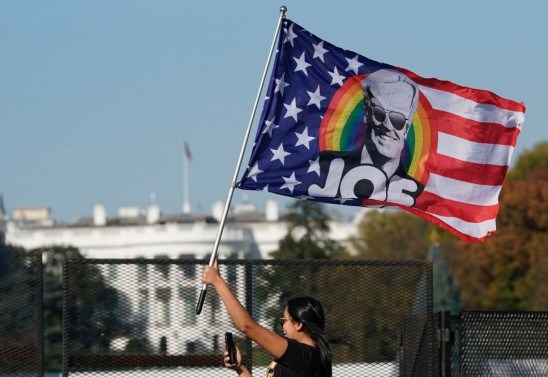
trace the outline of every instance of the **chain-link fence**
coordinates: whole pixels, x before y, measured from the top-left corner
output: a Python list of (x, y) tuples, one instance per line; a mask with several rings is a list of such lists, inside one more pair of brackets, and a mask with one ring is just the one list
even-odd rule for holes
[(42, 266), (41, 253), (26, 253), (16, 249), (2, 248), (0, 252), (0, 375), (13, 377), (22, 376), (26, 377), (35, 376), (43, 376), (44, 371), (43, 348), (42, 292)]
[[(221, 273), (256, 320), (268, 328), (280, 332), (277, 324), (288, 298), (299, 295), (312, 295), (321, 300), (326, 310), (328, 334), (335, 336), (348, 332), (350, 345), (333, 345), (334, 376), (532, 376), (548, 376), (548, 312), (482, 312), (464, 311), (458, 315), (439, 313), (432, 317), (431, 263), (427, 262), (401, 261), (266, 261), (224, 260), (221, 266)], [(63, 373), (91, 376), (153, 376), (161, 374), (184, 376), (232, 376), (233, 372), (221, 367), (224, 331), (234, 332), (246, 362), (256, 375), (263, 375), (271, 358), (235, 329), (213, 289), (208, 292), (202, 315), (195, 316), (196, 301), (199, 291), (203, 260), (78, 260), (65, 260), (63, 279)], [(0, 376), (19, 377), (44, 376), (43, 286), (42, 257), (40, 253), (27, 253), (17, 249), (4, 248), (0, 253)]]
[(503, 312), (463, 311), (460, 315), (460, 342), (457, 343), (460, 348), (458, 352), (460, 356), (458, 361), (455, 365), (459, 372), (454, 376), (473, 377), (505, 376), (510, 377), (529, 376), (533, 377), (548, 376), (548, 312)]
[[(235, 329), (224, 307), (213, 289), (208, 290), (202, 313), (195, 316), (195, 306), (199, 292), (203, 260), (66, 260), (64, 270), (64, 348), (63, 353), (64, 375), (80, 374), (101, 376), (124, 375), (230, 376), (235, 373), (222, 367), (222, 355), (225, 331), (233, 332), (248, 367), (257, 375), (263, 375), (272, 358)], [(326, 310), (327, 333), (335, 337), (348, 332), (350, 345), (332, 345), (335, 376), (433, 376), (433, 352), (431, 263), (427, 261), (326, 261), (222, 260), (220, 270), (228, 284), (257, 321), (271, 330), (281, 332), (278, 323), (288, 299), (295, 296), (308, 295), (318, 298)]]

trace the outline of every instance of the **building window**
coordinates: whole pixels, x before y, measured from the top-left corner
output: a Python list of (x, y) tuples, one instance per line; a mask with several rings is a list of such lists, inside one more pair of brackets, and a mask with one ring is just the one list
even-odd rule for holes
[(217, 317), (218, 317), (219, 306), (220, 306), (218, 295), (209, 295), (210, 299), (210, 317), (209, 322), (212, 324), (216, 324), (219, 322)]
[(148, 322), (149, 314), (148, 296), (148, 292), (145, 290), (139, 290), (138, 293), (138, 317), (140, 322), (145, 324)]
[(158, 288), (156, 291), (156, 299), (160, 307), (160, 312), (159, 310), (160, 317), (158, 323), (159, 326), (170, 326), (170, 305), (171, 293), (169, 288)]
[[(162, 263), (158, 262), (155, 266), (156, 270), (161, 273), (161, 275), (165, 280), (169, 280), (170, 263)], [(169, 259), (167, 255), (158, 255), (153, 258), (155, 259)]]
[(187, 345), (187, 353), (196, 353), (196, 342), (187, 342), (186, 347)]
[(218, 335), (214, 335), (213, 338), (213, 351), (219, 351), (219, 337)]
[[(180, 264), (179, 267), (182, 271), (185, 278), (193, 279), (196, 275), (196, 265), (194, 264)], [(179, 254), (179, 259), (183, 259), (186, 260), (191, 259), (195, 259), (193, 254), (182, 254), (180, 256)]]
[(109, 271), (109, 279), (112, 280), (116, 280), (118, 276), (118, 271), (117, 267), (119, 267), (115, 264), (110, 264), (108, 269)]
[(159, 349), (161, 354), (167, 354), (168, 348), (167, 338), (164, 336), (162, 336), (160, 340)]
[(237, 266), (233, 265), (229, 265), (226, 267), (227, 279), (227, 283), (232, 289), (235, 295), (238, 293), (237, 276)]
[(183, 324), (190, 324), (195, 323), (196, 319), (195, 309), (196, 305), (196, 287), (179, 287), (179, 298), (183, 303), (184, 310), (183, 315)]
[(137, 273), (138, 282), (143, 283), (147, 282), (148, 278), (148, 265), (144, 264), (141, 264), (137, 265), (138, 270)]

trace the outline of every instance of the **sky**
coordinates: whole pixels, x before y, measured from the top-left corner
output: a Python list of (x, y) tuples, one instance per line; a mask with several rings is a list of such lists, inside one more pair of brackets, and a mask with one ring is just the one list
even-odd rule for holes
[[(54, 219), (65, 223), (90, 214), (96, 202), (104, 204), (109, 215), (115, 215), (120, 207), (147, 207), (152, 192), (164, 214), (181, 214), (183, 202), (183, 144), (188, 143), (192, 156), (189, 168), (189, 196), (193, 213), (210, 213), (213, 203), (226, 201), (282, 5), (288, 8), (286, 16), (326, 41), (369, 58), (408, 69), (424, 77), (433, 77), (493, 92), (506, 98), (526, 103), (527, 113), (513, 159), (539, 142), (548, 140), (548, 127), (541, 111), (548, 110), (548, 46), (548, 1), (466, 0), (455, 2), (433, 1), (354, 1), (298, 0), (281, 2), (249, 0), (219, 1), (140, 1), (0, 0), (0, 189), (7, 212), (20, 207), (50, 207)], [(263, 209), (266, 199), (275, 199), (284, 208), (291, 200), (274, 194), (235, 190), (232, 205), (248, 201)], [(239, 174), (240, 178), (246, 166), (258, 122), (257, 113)], [(359, 209), (338, 207), (333, 210), (350, 217)]]

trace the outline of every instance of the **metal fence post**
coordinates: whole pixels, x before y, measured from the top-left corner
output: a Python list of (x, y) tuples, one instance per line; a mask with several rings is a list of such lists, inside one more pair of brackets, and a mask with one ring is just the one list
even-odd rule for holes
[[(253, 315), (253, 265), (249, 264), (245, 264), (245, 294), (246, 308), (252, 317)], [(245, 348), (245, 352), (247, 357), (247, 363), (250, 373), (252, 373), (253, 363), (253, 352), (252, 341), (248, 338), (246, 338)]]
[(63, 298), (62, 321), (62, 326), (63, 330), (62, 335), (62, 377), (68, 377), (69, 371), (69, 332), (71, 328), (70, 324), (69, 313), (69, 306), (70, 302), (69, 297), (69, 262), (66, 258), (63, 262), (62, 283)]

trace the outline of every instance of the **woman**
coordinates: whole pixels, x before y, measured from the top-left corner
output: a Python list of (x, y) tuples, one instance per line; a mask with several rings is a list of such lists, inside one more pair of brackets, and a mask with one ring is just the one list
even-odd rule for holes
[[(275, 358), (267, 369), (267, 377), (332, 377), (331, 353), (328, 341), (323, 333), (325, 321), (324, 312), (321, 303), (310, 297), (300, 297), (289, 300), (280, 320), (284, 336), (279, 335), (265, 328), (254, 321), (250, 315), (234, 295), (219, 273), (217, 261), (213, 266), (205, 266), (201, 282), (214, 287), (227, 309), (236, 327), (269, 353)], [(228, 368), (235, 370), (239, 376), (252, 376), (246, 366), (241, 363), (242, 359), (239, 349), (237, 349), (237, 364), (231, 366), (227, 352), (224, 353), (224, 365)]]

